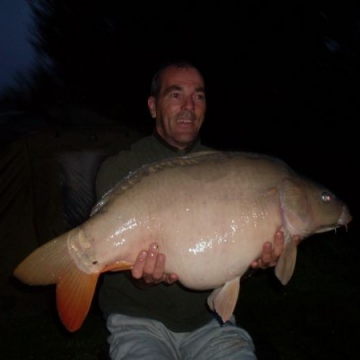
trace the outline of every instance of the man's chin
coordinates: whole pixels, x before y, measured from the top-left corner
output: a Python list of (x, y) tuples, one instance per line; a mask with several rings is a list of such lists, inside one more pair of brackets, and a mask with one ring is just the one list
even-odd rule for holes
[(196, 133), (192, 132), (193, 133), (186, 133), (178, 134), (176, 137), (177, 142), (183, 144), (185, 146), (186, 146), (193, 142), (193, 141), (196, 137)]

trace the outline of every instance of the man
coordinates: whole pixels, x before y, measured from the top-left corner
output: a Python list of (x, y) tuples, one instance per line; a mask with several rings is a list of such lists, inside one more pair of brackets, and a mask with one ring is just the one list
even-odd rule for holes
[[(235, 323), (235, 318), (222, 325), (215, 316), (206, 306), (206, 300), (211, 291), (192, 291), (184, 288), (177, 280), (177, 274), (164, 274), (165, 255), (157, 252), (157, 244), (152, 244), (149, 249), (145, 249), (138, 256), (131, 273), (120, 272), (104, 274), (99, 294), (100, 307), (107, 321), (107, 326), (111, 334), (109, 338), (111, 359), (154, 359), (158, 360), (189, 359), (256, 359), (253, 342), (249, 334)], [(131, 148), (105, 160), (99, 170), (96, 182), (97, 197), (99, 198), (130, 172), (147, 163), (192, 152), (210, 149), (200, 143), (199, 132), (205, 118), (206, 108), (205, 86), (203, 77), (197, 68), (188, 62), (171, 63), (160, 69), (153, 77), (148, 105), (151, 115), (155, 120), (155, 128), (153, 134), (138, 141)], [(265, 243), (261, 259), (253, 261), (252, 268), (273, 266), (283, 250), (283, 236), (280, 232), (275, 235), (274, 249), (270, 243)]]

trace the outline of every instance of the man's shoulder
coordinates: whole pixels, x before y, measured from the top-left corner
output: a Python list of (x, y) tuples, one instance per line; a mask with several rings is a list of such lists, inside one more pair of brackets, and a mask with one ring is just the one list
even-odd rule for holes
[(152, 135), (148, 135), (138, 140), (131, 145), (130, 150), (130, 151), (137, 152), (141, 152), (154, 145), (155, 139)]
[(133, 143), (128, 147), (120, 150), (115, 154), (109, 156), (102, 162), (104, 163), (111, 164), (113, 165), (118, 162), (123, 160), (124, 159), (128, 160), (134, 157), (136, 153), (141, 153), (150, 145), (151, 141), (151, 136), (146, 136), (138, 140)]
[[(104, 160), (103, 167), (107, 168), (120, 167), (126, 167), (132, 170), (145, 164), (160, 160), (164, 158), (172, 157), (177, 155), (176, 152), (165, 146), (153, 135), (149, 135), (143, 137), (132, 144), (129, 148), (121, 150), (116, 154), (111, 156)], [(197, 141), (190, 152), (195, 152), (209, 150), (213, 149), (203, 144), (199, 141)]]
[(130, 171), (133, 171), (138, 168), (147, 163), (153, 162), (155, 160), (159, 157), (156, 141), (153, 136), (146, 136), (134, 142), (129, 148), (120, 150), (118, 153), (108, 157), (103, 161), (101, 167), (100, 171), (105, 171), (116, 172), (116, 174), (123, 174)]

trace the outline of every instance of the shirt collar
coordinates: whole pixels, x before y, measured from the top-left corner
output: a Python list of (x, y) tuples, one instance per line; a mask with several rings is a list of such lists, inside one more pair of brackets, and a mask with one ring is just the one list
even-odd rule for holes
[(199, 136), (196, 137), (190, 145), (183, 149), (180, 149), (167, 143), (156, 130), (154, 128), (153, 135), (157, 141), (170, 150), (175, 153), (182, 154), (187, 154), (192, 151), (199, 142), (200, 140)]

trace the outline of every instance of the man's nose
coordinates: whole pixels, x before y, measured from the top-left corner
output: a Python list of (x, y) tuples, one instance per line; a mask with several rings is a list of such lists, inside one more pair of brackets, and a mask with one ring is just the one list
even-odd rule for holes
[(190, 110), (194, 110), (195, 106), (195, 103), (192, 97), (190, 96), (184, 98), (183, 108), (186, 109)]

